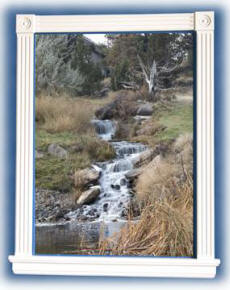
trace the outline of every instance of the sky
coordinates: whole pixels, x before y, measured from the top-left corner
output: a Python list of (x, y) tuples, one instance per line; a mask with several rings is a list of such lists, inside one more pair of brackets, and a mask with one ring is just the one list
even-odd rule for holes
[(90, 39), (97, 44), (105, 44), (105, 45), (107, 44), (107, 40), (105, 36), (105, 34), (84, 34), (86, 37)]

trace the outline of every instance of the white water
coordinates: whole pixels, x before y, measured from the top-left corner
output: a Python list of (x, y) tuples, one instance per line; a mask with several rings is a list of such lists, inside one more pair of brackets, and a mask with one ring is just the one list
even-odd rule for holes
[(100, 120), (94, 119), (91, 121), (95, 128), (96, 132), (103, 140), (108, 141), (112, 139), (115, 133), (116, 128), (116, 124), (113, 121), (109, 120)]
[[(125, 178), (125, 174), (129, 171), (133, 169), (133, 160), (142, 152), (147, 149), (144, 145), (125, 141), (118, 142), (111, 142), (111, 144), (114, 148), (116, 153), (116, 159), (98, 164), (101, 171), (101, 176), (99, 182), (101, 188), (101, 192), (97, 200), (92, 205), (84, 205), (82, 208), (68, 214), (71, 219), (78, 219), (79, 215), (83, 216), (92, 220), (103, 221), (107, 222), (112, 221), (116, 221), (124, 219), (129, 205), (131, 196), (129, 192), (128, 183), (127, 179)], [(103, 139), (107, 141), (111, 140), (115, 132), (116, 127), (114, 122), (110, 120), (93, 120), (92, 122), (94, 125), (99, 136)]]
[[(129, 205), (131, 197), (125, 175), (129, 170), (133, 168), (133, 161), (140, 153), (146, 149), (144, 145), (136, 143), (132, 143), (124, 141), (118, 142), (112, 142), (110, 141), (116, 152), (116, 159), (98, 164), (93, 165), (94, 169), (102, 171), (99, 183), (101, 187), (101, 192), (97, 200), (92, 205), (85, 205), (79, 209), (66, 215), (70, 217), (70, 222), (62, 224), (57, 224), (40, 226), (36, 225), (36, 253), (45, 254), (61, 254), (76, 253), (76, 250), (82, 249), (82, 242), (84, 239), (84, 248), (89, 248), (94, 249), (97, 245), (99, 238), (103, 232), (104, 237), (108, 237), (119, 231), (126, 223), (125, 212)], [(109, 141), (114, 136), (116, 127), (114, 122), (107, 120), (104, 121), (94, 120), (92, 122), (95, 126), (99, 136), (103, 139)], [(83, 216), (86, 218), (84, 221), (80, 218)]]

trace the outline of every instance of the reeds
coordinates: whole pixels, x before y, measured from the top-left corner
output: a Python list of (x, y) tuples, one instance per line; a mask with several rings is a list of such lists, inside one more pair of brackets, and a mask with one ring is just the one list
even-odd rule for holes
[(108, 253), (108, 248), (111, 255), (145, 256), (193, 256), (193, 182), (191, 177), (188, 177), (186, 182), (181, 186), (177, 186), (176, 190), (177, 194), (176, 195), (169, 196), (155, 202), (155, 203), (150, 202), (143, 208), (139, 221), (133, 221), (130, 219), (125, 227), (114, 237), (101, 241), (99, 246), (100, 254)]

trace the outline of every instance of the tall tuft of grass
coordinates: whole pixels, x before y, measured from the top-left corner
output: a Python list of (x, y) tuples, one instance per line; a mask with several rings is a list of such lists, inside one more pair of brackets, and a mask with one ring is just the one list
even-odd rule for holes
[(144, 167), (141, 174), (138, 178), (136, 183), (135, 192), (137, 203), (140, 207), (140, 214), (138, 222), (131, 220), (135, 213), (135, 208), (133, 214), (131, 206), (129, 220), (126, 226), (115, 236), (100, 242), (99, 248), (101, 254), (108, 253), (115, 255), (129, 255), (146, 256), (150, 255), (157, 256), (193, 256), (193, 190), (192, 167), (193, 160), (192, 139), (191, 135), (186, 134), (177, 138), (177, 139), (172, 145), (171, 153), (165, 157), (159, 155)]
[(74, 130), (80, 133), (87, 131), (91, 127), (90, 122), (93, 113), (91, 106), (87, 102), (83, 100), (77, 99), (77, 101), (73, 99), (65, 97), (58, 97), (54, 98), (49, 96), (41, 96), (36, 99), (36, 118), (37, 124), (48, 132), (53, 133), (61, 132), (66, 131), (70, 131)]
[(145, 206), (138, 222), (134, 222), (130, 219), (127, 225), (117, 234), (110, 239), (102, 240), (99, 245), (100, 254), (122, 255), (137, 256), (174, 256), (193, 257), (193, 182), (191, 177), (189, 176), (183, 185), (174, 185), (174, 191), (176, 193), (158, 200), (153, 203), (150, 201)]

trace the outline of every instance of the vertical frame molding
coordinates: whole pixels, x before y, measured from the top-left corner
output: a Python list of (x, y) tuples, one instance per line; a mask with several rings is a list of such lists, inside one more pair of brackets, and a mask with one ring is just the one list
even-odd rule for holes
[(32, 243), (33, 197), (33, 141), (34, 103), (34, 95), (33, 97), (34, 88), (34, 23), (35, 15), (17, 15), (16, 24), (17, 22), (17, 104), (17, 126), (16, 132), (17, 136), (16, 157), (16, 221), (15, 254), (19, 256), (23, 255), (32, 255)]
[(214, 12), (195, 12), (195, 28), (197, 35), (197, 257), (201, 259), (207, 259), (214, 258), (214, 176), (214, 51)]
[[(170, 14), (120, 15), (75, 15), (67, 16), (61, 15), (57, 16), (17, 15), (16, 21), (17, 43), (17, 126), (16, 165), (16, 223), (15, 253), (9, 257), (14, 273), (19, 274), (99, 276), (154, 277), (169, 277), (212, 278), (216, 276), (216, 268), (221, 262), (215, 258), (214, 243), (214, 66), (214, 13), (209, 11), (202, 12)], [(197, 210), (197, 257), (191, 258), (163, 258), (159, 257), (145, 258), (141, 257), (71, 256), (33, 255), (32, 250), (33, 216), (33, 193), (34, 149), (33, 138), (34, 132), (34, 33), (93, 32), (112, 32), (123, 31), (127, 32), (140, 31), (195, 31), (197, 36), (197, 45), (196, 49), (197, 61), (197, 121)]]

